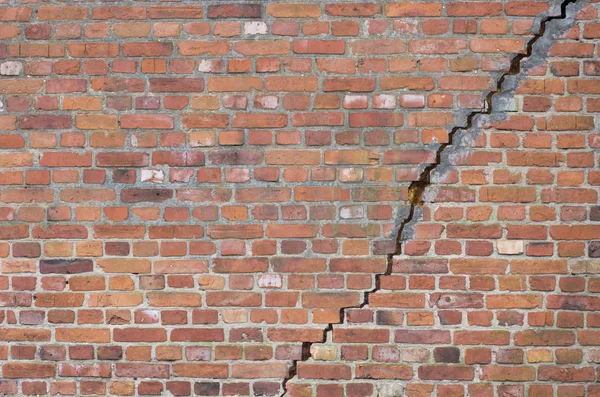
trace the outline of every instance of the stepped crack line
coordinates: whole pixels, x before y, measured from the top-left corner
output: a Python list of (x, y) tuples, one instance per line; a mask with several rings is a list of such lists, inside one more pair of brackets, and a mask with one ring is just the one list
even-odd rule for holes
[[(513, 56), (511, 60), (509, 69), (499, 77), (495, 85), (487, 94), (484, 99), (484, 110), (474, 110), (468, 113), (465, 124), (461, 126), (454, 126), (448, 134), (447, 142), (440, 144), (436, 152), (435, 161), (423, 169), (418, 179), (410, 184), (408, 191), (409, 210), (407, 215), (400, 224), (396, 238), (396, 248), (394, 253), (388, 254), (386, 272), (375, 275), (375, 284), (374, 288), (364, 293), (362, 301), (359, 305), (340, 308), (340, 323), (344, 322), (346, 309), (360, 309), (369, 304), (369, 296), (381, 290), (381, 277), (392, 275), (393, 257), (402, 254), (402, 237), (405, 227), (415, 220), (416, 209), (424, 204), (423, 198), (425, 191), (431, 184), (431, 173), (442, 164), (442, 154), (452, 144), (454, 136), (458, 131), (471, 129), (476, 117), (482, 115), (489, 115), (493, 113), (493, 97), (498, 94), (502, 94), (502, 87), (506, 79), (511, 76), (515, 76), (521, 73), (522, 61), (532, 55), (534, 45), (546, 34), (546, 25), (553, 20), (567, 19), (567, 6), (581, 0), (567, 0), (561, 3), (559, 15), (545, 17), (541, 20), (539, 30), (527, 43), (524, 51)], [(323, 339), (318, 342), (303, 342), (301, 358), (292, 362), (287, 376), (282, 383), (283, 392), (280, 397), (286, 396), (288, 389), (288, 382), (297, 375), (298, 363), (310, 360), (310, 350), (313, 344), (322, 344), (327, 342), (329, 334), (333, 332), (333, 323), (329, 323), (323, 331)]]

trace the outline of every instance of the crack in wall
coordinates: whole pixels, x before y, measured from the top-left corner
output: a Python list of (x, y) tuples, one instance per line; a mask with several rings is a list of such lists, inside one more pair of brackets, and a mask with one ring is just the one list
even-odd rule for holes
[[(564, 0), (560, 5), (560, 14), (552, 16), (544, 16), (539, 23), (539, 29), (527, 43), (524, 51), (512, 57), (508, 71), (501, 74), (495, 85), (484, 97), (484, 110), (474, 110), (469, 112), (465, 119), (465, 124), (461, 126), (455, 126), (448, 132), (448, 141), (437, 146), (435, 161), (424, 168), (418, 179), (410, 184), (408, 190), (408, 197), (409, 207), (407, 216), (400, 222), (396, 238), (396, 251), (387, 255), (386, 271), (375, 275), (375, 284), (374, 289), (364, 292), (362, 304), (340, 308), (340, 323), (344, 322), (345, 314), (348, 309), (360, 309), (369, 304), (369, 296), (381, 290), (381, 278), (392, 274), (394, 256), (402, 254), (403, 232), (421, 217), (425, 191), (432, 183), (431, 178), (432, 174), (443, 162), (442, 154), (453, 144), (453, 139), (459, 131), (467, 131), (473, 128), (476, 117), (483, 115), (491, 115), (494, 111), (494, 97), (512, 91), (516, 88), (516, 81), (507, 89), (503, 89), (505, 82), (512, 76), (519, 76), (524, 68), (523, 61), (534, 54), (534, 45), (545, 36), (548, 23), (555, 20), (565, 20), (569, 17), (574, 18), (574, 13), (579, 10), (574, 8), (572, 16), (567, 13), (568, 6), (577, 3), (584, 4), (586, 0)], [(288, 391), (288, 383), (297, 375), (298, 363), (308, 361), (311, 356), (311, 347), (315, 344), (323, 344), (327, 342), (329, 334), (333, 332), (334, 323), (330, 323), (323, 331), (323, 339), (318, 342), (303, 342), (301, 358), (292, 362), (288, 375), (282, 382), (283, 392), (280, 397), (285, 397)]]

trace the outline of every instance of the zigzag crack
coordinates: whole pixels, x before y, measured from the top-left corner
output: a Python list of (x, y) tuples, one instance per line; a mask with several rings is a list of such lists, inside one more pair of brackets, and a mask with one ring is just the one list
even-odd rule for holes
[[(493, 96), (502, 93), (502, 87), (507, 77), (519, 75), (521, 71), (522, 61), (532, 55), (535, 43), (543, 37), (546, 31), (546, 26), (550, 21), (567, 18), (567, 7), (580, 0), (565, 0), (561, 5), (559, 15), (545, 17), (541, 20), (538, 32), (528, 41), (524, 52), (514, 55), (511, 60), (509, 69), (498, 78), (495, 86), (487, 94), (484, 99), (484, 110), (472, 110), (466, 117), (465, 125), (453, 127), (448, 134), (448, 140), (437, 147), (435, 161), (426, 167), (421, 173), (418, 179), (410, 184), (408, 191), (409, 211), (407, 217), (400, 223), (396, 239), (396, 249), (394, 253), (388, 254), (386, 272), (375, 275), (375, 284), (374, 288), (364, 293), (362, 303), (358, 305), (340, 308), (340, 323), (344, 322), (346, 310), (362, 308), (369, 304), (369, 296), (381, 290), (380, 282), (381, 278), (392, 274), (393, 262), (393, 257), (402, 254), (402, 237), (405, 227), (414, 220), (416, 209), (424, 204), (423, 198), (425, 191), (431, 184), (431, 173), (442, 164), (442, 153), (452, 144), (454, 136), (458, 131), (471, 129), (476, 116), (489, 115), (493, 113)], [(323, 331), (323, 339), (318, 342), (303, 342), (301, 358), (292, 362), (288, 375), (282, 382), (283, 392), (280, 397), (285, 397), (288, 391), (288, 382), (296, 376), (298, 363), (306, 361), (311, 357), (310, 350), (313, 344), (322, 344), (327, 342), (328, 336), (333, 330), (333, 323), (329, 323)]]

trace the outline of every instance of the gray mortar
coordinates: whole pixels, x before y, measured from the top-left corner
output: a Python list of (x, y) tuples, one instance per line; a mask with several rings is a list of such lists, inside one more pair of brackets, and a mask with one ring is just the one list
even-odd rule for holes
[(409, 205), (401, 207), (398, 211), (398, 215), (395, 222), (394, 229), (396, 234), (398, 233), (397, 232), (400, 228), (402, 224), (403, 223), (407, 220), (410, 215), (410, 205)]
[[(504, 76), (500, 90), (491, 97), (492, 112), (488, 114), (479, 114), (474, 117), (471, 128), (458, 130), (454, 133), (452, 145), (447, 146), (441, 154), (441, 159), (431, 174), (431, 182), (441, 181), (453, 168), (453, 160), (470, 155), (474, 151), (472, 144), (482, 133), (481, 128), (488, 125), (490, 121), (499, 121), (507, 119), (507, 113), (518, 111), (517, 102), (514, 95), (521, 81), (526, 77), (528, 71), (544, 63), (551, 47), (558, 38), (566, 33), (574, 24), (577, 13), (585, 6), (586, 2), (581, 0), (566, 6), (566, 17), (562, 19), (554, 19), (546, 22), (544, 34), (534, 43), (531, 56), (522, 60), (519, 73), (515, 75), (509, 75), (505, 72), (496, 72), (492, 74), (493, 83), (490, 89), (484, 92), (481, 97), (484, 102), (486, 97), (498, 86), (500, 79)], [(536, 33), (541, 29), (542, 21), (547, 18), (560, 16), (562, 0), (552, 0), (548, 11), (539, 15), (535, 19), (531, 30)], [(405, 241), (411, 239), (414, 235), (414, 225), (422, 216), (422, 212), (415, 211), (414, 217), (404, 228), (400, 240)], [(469, 116), (473, 111), (466, 109), (461, 109), (455, 113), (456, 124), (445, 128), (450, 133), (456, 126), (466, 125)], [(428, 186), (425, 190), (423, 197), (426, 203), (434, 201), (436, 196), (436, 188)], [(396, 236), (406, 217), (399, 213), (395, 223), (394, 236)], [(437, 151), (439, 147), (438, 142), (426, 146), (427, 150)], [(418, 172), (422, 172), (426, 165), (421, 164)], [(511, 63), (517, 55), (515, 54), (510, 59)]]
[(411, 239), (415, 234), (415, 227), (418, 222), (420, 222), (423, 217), (423, 211), (422, 207), (416, 206), (414, 209), (413, 217), (409, 222), (405, 224), (402, 230), (402, 234), (399, 239), (404, 242)]
[[(578, 0), (574, 3), (566, 6), (566, 18), (552, 20), (545, 23), (545, 30), (542, 36), (536, 38), (539, 33), (533, 34), (534, 45), (531, 49), (531, 54), (528, 58), (520, 60), (520, 69), (518, 75), (512, 76), (505, 72), (492, 73), (492, 82), (491, 88), (482, 94), (482, 101), (488, 106), (485, 99), (489, 97), (492, 91), (499, 91), (490, 97), (491, 108), (485, 108), (481, 111), (466, 110), (458, 110), (455, 114), (456, 124), (446, 129), (452, 135), (452, 144), (445, 147), (441, 153), (440, 160), (431, 172), (423, 193), (423, 199), (427, 202), (432, 201), (436, 195), (435, 190), (428, 185), (440, 180), (453, 168), (452, 161), (456, 157), (469, 155), (472, 151), (472, 142), (482, 133), (482, 127), (488, 125), (490, 120), (501, 120), (507, 118), (507, 112), (517, 111), (517, 104), (514, 97), (515, 90), (528, 71), (544, 62), (551, 46), (557, 38), (573, 26), (576, 14), (585, 4), (585, 0)], [(414, 237), (416, 224), (423, 218), (423, 208), (413, 203), (398, 209), (394, 227), (395, 241), (399, 244)], [(561, 17), (562, 0), (550, 0), (549, 11), (536, 17), (532, 27), (532, 32), (539, 32), (544, 21), (549, 17)], [(404, 392), (404, 386), (399, 382), (378, 384), (377, 395), (383, 397), (401, 396)], [(284, 379), (282, 397), (287, 395), (286, 383), (296, 376), (296, 365), (303, 360), (294, 360), (290, 375)], [(324, 332), (323, 344), (330, 341), (329, 334), (333, 331), (334, 325), (330, 324)], [(441, 145), (437, 141), (425, 147), (437, 152)], [(368, 304), (368, 295), (378, 290), (377, 286), (374, 290), (365, 293), (365, 298), (360, 307)], [(421, 177), (429, 165), (420, 165), (419, 170)], [(520, 55), (515, 54), (510, 59), (510, 65)], [(347, 308), (339, 308), (342, 316)], [(389, 255), (389, 261), (394, 255)], [(503, 82), (499, 88), (499, 81)], [(388, 264), (388, 271), (392, 269)]]
[[(432, 181), (438, 181), (444, 178), (453, 168), (451, 160), (463, 156), (471, 154), (474, 150), (470, 144), (482, 134), (481, 128), (491, 121), (499, 121), (504, 120), (508, 117), (507, 113), (517, 111), (516, 102), (514, 95), (521, 81), (527, 77), (527, 72), (544, 63), (547, 58), (550, 49), (557, 39), (566, 33), (573, 27), (577, 13), (587, 4), (584, 0), (580, 0), (568, 5), (566, 9), (566, 19), (554, 19), (546, 23), (544, 34), (537, 40), (532, 48), (532, 54), (521, 62), (521, 71), (516, 75), (506, 75), (499, 92), (492, 97), (492, 105), (493, 109), (490, 114), (481, 114), (475, 116), (472, 127), (468, 130), (461, 129), (455, 133), (452, 145), (450, 145), (443, 151), (441, 161), (432, 173)], [(556, 16), (560, 14), (560, 2), (554, 0), (549, 11), (537, 17), (534, 23), (535, 30), (539, 30), (542, 19), (551, 16)], [(433, 187), (427, 189), (425, 196), (426, 201), (433, 201), (436, 195)], [(464, 123), (469, 111), (459, 113), (456, 119)], [(496, 85), (504, 73), (495, 73), (494, 80)], [(484, 98), (489, 94), (489, 90), (481, 96)]]
[[(429, 183), (434, 183), (441, 180), (453, 169), (452, 160), (458, 157), (468, 155), (473, 152), (472, 143), (482, 132), (482, 127), (487, 126), (490, 120), (502, 120), (507, 118), (507, 112), (516, 112), (517, 108), (514, 93), (520, 82), (527, 75), (527, 71), (543, 63), (546, 59), (550, 48), (557, 38), (567, 32), (574, 25), (576, 15), (585, 5), (585, 0), (578, 0), (566, 7), (566, 18), (550, 20), (546, 23), (543, 35), (538, 38), (531, 49), (531, 54), (528, 58), (521, 60), (519, 73), (513, 76), (505, 72), (494, 73), (492, 76), (494, 84), (481, 96), (484, 101), (492, 91), (499, 89), (491, 98), (492, 109), (485, 109), (481, 111), (461, 110), (456, 113), (455, 119), (457, 123), (453, 126), (446, 128), (449, 134), (453, 131), (452, 144), (444, 148), (441, 154), (439, 162), (431, 172)], [(395, 229), (396, 241), (400, 243), (411, 239), (415, 233), (415, 225), (423, 218), (423, 207), (412, 203), (399, 209), (395, 222)], [(549, 11), (536, 17), (532, 28), (533, 32), (538, 32), (545, 18), (560, 16), (563, 1), (557, 0), (552, 0)], [(404, 388), (402, 383), (384, 383), (377, 387), (377, 396), (384, 397), (394, 397), (403, 395)], [(424, 187), (423, 198), (426, 203), (434, 200), (436, 195), (435, 189), (429, 185)], [(437, 151), (441, 144), (435, 142), (425, 148)], [(330, 324), (323, 342), (328, 342), (327, 334), (333, 331), (334, 325)], [(368, 303), (368, 294), (377, 292), (378, 288), (365, 294), (365, 300), (361, 307)], [(511, 64), (518, 55), (516, 54), (510, 58)], [(287, 390), (284, 386), (283, 396), (287, 396)], [(470, 116), (472, 117), (470, 126), (467, 125)], [(498, 85), (504, 75), (504, 79), (500, 87)], [(292, 378), (293, 376), (285, 379), (284, 384)], [(420, 172), (428, 166), (424, 166), (419, 168)], [(347, 308), (340, 308), (342, 314)], [(466, 127), (457, 129), (457, 125)], [(388, 258), (394, 258), (392, 253)], [(400, 230), (402, 235), (397, 236)], [(532, 36), (536, 38), (537, 33)]]

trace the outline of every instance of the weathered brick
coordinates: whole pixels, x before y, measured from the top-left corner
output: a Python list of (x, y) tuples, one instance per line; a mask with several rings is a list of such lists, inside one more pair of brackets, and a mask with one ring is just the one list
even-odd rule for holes
[[(544, 14), (561, 20), (560, 6), (538, 1), (432, 1), (396, 2), (258, 2), (190, 4), (8, 4), (1, 8), (0, 117), (0, 323), (1, 394), (54, 395), (281, 395), (307, 396), (434, 395), (592, 395), (598, 353), (600, 246), (597, 157), (600, 65), (595, 58), (599, 30), (597, 5), (588, 4), (561, 24), (567, 33), (555, 35), (556, 21), (545, 23), (545, 40), (536, 40)], [(517, 88), (497, 97), (510, 80), (520, 81)], [(520, 57), (532, 42), (534, 57)]]
[(50, 378), (56, 374), (56, 364), (52, 363), (6, 363), (2, 366), (3, 376), (8, 379), (21, 378)]
[(72, 260), (66, 259), (55, 259), (51, 260), (40, 260), (40, 272), (43, 274), (51, 273), (68, 274), (89, 272), (93, 271), (93, 264), (92, 260), (86, 259), (76, 259)]
[(19, 120), (21, 128), (26, 129), (42, 130), (55, 129), (66, 129), (71, 128), (71, 116), (67, 115), (31, 115), (29, 116), (21, 116)]

